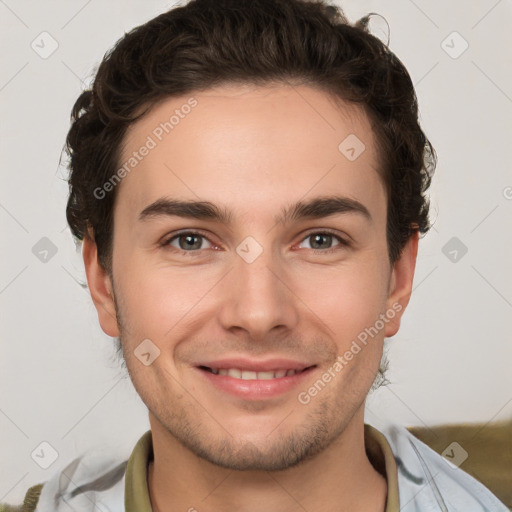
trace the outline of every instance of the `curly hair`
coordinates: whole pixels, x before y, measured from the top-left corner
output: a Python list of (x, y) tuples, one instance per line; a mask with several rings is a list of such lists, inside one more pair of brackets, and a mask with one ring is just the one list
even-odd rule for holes
[(66, 210), (67, 221), (75, 238), (79, 241), (86, 237), (96, 242), (100, 264), (111, 274), (112, 267), (113, 212), (117, 187), (100, 198), (93, 191), (108, 181), (118, 168), (122, 143), (128, 127), (142, 117), (157, 101), (226, 84), (304, 84), (319, 88), (333, 97), (359, 105), (368, 116), (374, 130), (380, 162), (380, 173), (387, 192), (387, 238), (389, 261), (395, 263), (410, 236), (417, 231), (424, 233), (429, 229), (429, 202), (426, 195), (436, 164), (435, 151), (419, 125), (417, 100), (411, 79), (405, 67), (384, 42), (369, 33), (368, 24), (371, 14), (351, 25), (340, 8), (318, 0), (191, 0), (164, 13), (125, 34), (105, 56), (98, 69), (91, 89), (82, 92), (72, 109), (71, 126), (66, 139), (66, 148), (69, 158), (69, 197)]

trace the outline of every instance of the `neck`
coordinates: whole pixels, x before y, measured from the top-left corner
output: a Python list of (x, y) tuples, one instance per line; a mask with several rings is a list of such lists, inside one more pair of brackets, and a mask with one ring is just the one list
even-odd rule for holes
[(337, 512), (347, 510), (354, 512), (385, 512), (387, 489), (386, 479), (373, 467), (366, 453), (364, 439), (364, 410), (359, 410), (338, 438), (326, 449), (311, 459), (289, 469), (277, 472), (251, 471), (234, 471), (216, 466), (198, 457), (180, 444), (160, 423), (151, 422), (154, 457), (148, 468), (148, 488), (154, 512), (205, 511), (226, 512), (234, 510), (238, 512), (257, 512), (265, 510), (295, 511), (299, 509), (315, 512)]

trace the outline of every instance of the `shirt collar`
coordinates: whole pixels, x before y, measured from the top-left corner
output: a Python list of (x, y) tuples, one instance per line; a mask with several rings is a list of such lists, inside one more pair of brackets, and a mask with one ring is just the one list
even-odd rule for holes
[[(129, 458), (125, 478), (125, 512), (152, 512), (147, 481), (148, 464), (153, 458), (153, 447), (151, 430), (147, 430), (138, 441)], [(365, 445), (366, 453), (373, 466), (386, 478), (388, 489), (385, 512), (399, 512), (398, 475), (396, 461), (390, 446), (385, 436), (373, 426), (365, 423), (364, 427)]]

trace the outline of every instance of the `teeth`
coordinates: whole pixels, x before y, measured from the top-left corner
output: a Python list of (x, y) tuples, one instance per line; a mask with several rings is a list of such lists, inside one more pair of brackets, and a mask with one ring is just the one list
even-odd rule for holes
[(277, 377), (275, 374), (278, 372), (267, 371), (263, 371), (265, 372), (258, 372), (256, 378), (260, 380), (269, 380)]
[(257, 372), (253, 371), (242, 370), (234, 368), (226, 369), (221, 368), (219, 369), (215, 369), (211, 368), (211, 373), (222, 376), (228, 376), (244, 380), (270, 380), (276, 378), (281, 378), (287, 376), (292, 376), (301, 371), (291, 370), (293, 369), (288, 370), (266, 371)]

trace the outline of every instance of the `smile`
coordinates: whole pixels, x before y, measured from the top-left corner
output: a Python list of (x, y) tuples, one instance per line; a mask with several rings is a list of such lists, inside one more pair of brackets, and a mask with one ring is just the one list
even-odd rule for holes
[[(317, 367), (316, 365), (308, 366), (301, 364), (288, 363), (290, 367), (295, 364), (296, 368), (290, 368), (283, 365), (284, 360), (279, 364), (272, 363), (264, 364), (245, 364), (239, 363), (242, 368), (225, 363), (218, 364), (209, 366), (205, 364), (198, 365), (195, 368), (210, 387), (218, 392), (236, 397), (243, 400), (255, 401), (266, 400), (279, 397), (296, 389), (300, 389), (304, 386), (304, 382)], [(261, 366), (268, 366), (262, 369)]]
[(211, 368), (202, 366), (201, 369), (208, 371), (216, 375), (233, 377), (234, 378), (244, 380), (269, 380), (292, 376), (306, 370), (283, 369), (272, 371), (252, 371), (235, 368)]

